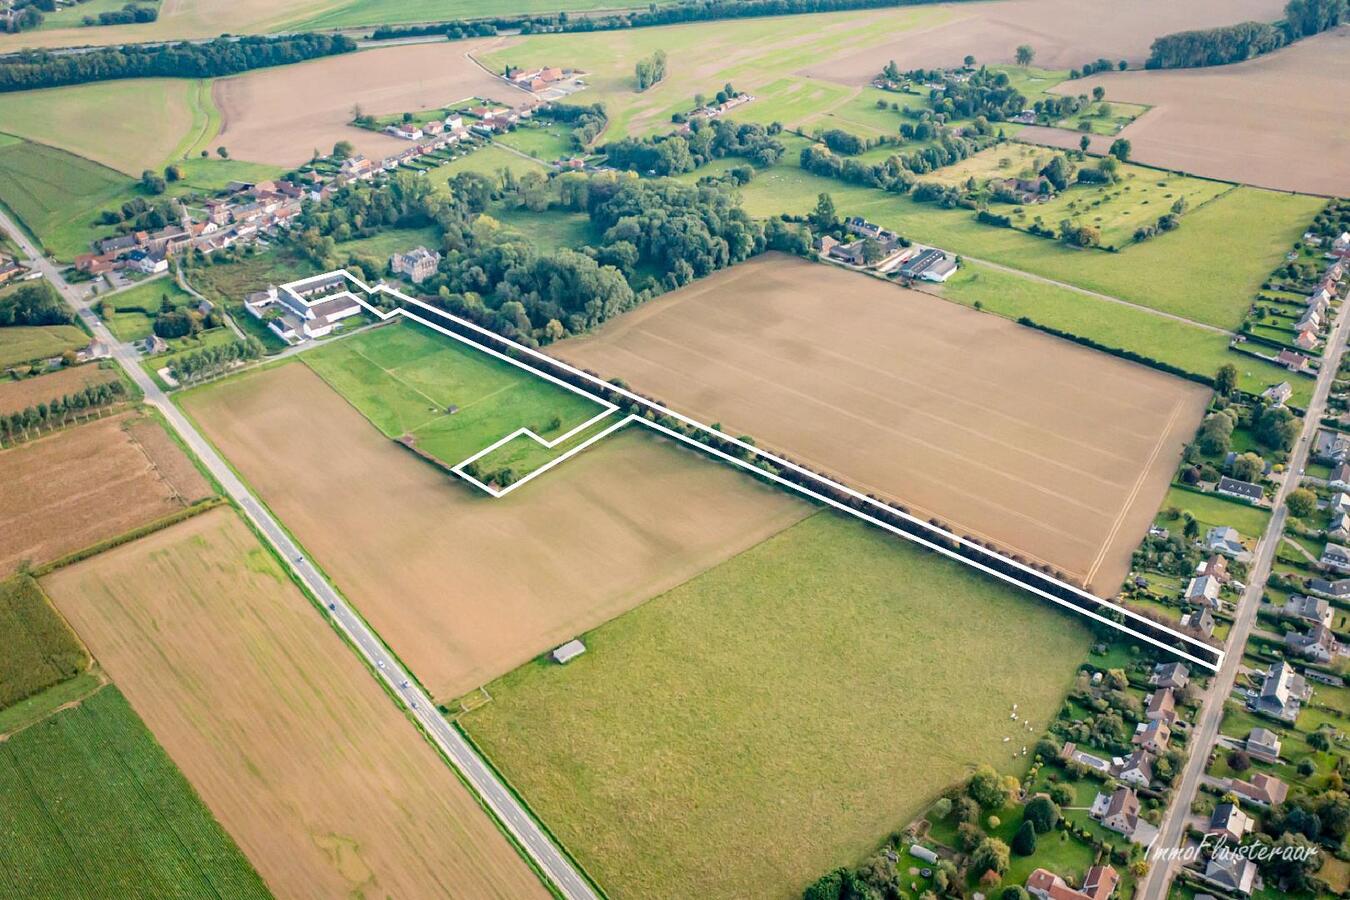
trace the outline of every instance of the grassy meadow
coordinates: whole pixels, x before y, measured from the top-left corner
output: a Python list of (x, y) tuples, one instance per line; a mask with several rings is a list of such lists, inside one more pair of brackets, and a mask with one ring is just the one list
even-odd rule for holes
[(145, 281), (133, 287), (105, 295), (99, 306), (109, 308), (111, 314), (102, 317), (117, 339), (124, 341), (140, 340), (149, 336), (153, 329), (153, 315), (158, 312), (166, 299), (173, 307), (195, 306), (198, 300), (181, 288), (172, 273)]
[(0, 583), (0, 632), (5, 635), (6, 651), (0, 658), (0, 709), (4, 709), (77, 675), (88, 667), (90, 659), (82, 644), (51, 605), (34, 579), (25, 574)]
[(210, 97), (210, 82), (197, 79), (148, 78), (98, 82), (64, 87), (0, 94), (0, 128), (6, 133), (64, 150), (138, 178), (143, 169), (160, 169), (169, 159), (181, 157), (193, 143), (209, 142), (219, 127), (219, 118)]
[(1012, 702), (1039, 728), (1056, 712), (1090, 640), (1080, 623), (963, 567), (932, 556), (852, 519), (822, 512), (585, 635), (586, 654), (564, 667), (537, 660), (487, 686), (493, 700), (465, 715), (460, 722), (570, 851), (616, 896), (718, 896), (797, 897), (808, 883), (830, 868), (857, 862), (979, 761), (1017, 772), (1007, 715)]
[(558, 436), (599, 412), (601, 408), (591, 401), (418, 325), (401, 323), (375, 329), (305, 355), (305, 362), (388, 437), (411, 436), (421, 450), (452, 466), (520, 427), (528, 427), (547, 439)]
[(986, 260), (1229, 330), (1238, 326), (1264, 279), (1279, 263), (1324, 201), (1318, 198), (1240, 187), (1186, 214), (1179, 229), (1117, 252), (1077, 250), (1055, 241), (978, 223), (968, 209), (944, 209), (902, 196), (810, 174), (800, 169), (792, 151), (781, 164), (759, 173), (742, 190), (745, 206), (753, 215), (766, 216), (786, 212), (804, 214), (812, 210), (820, 193), (830, 193), (841, 216), (861, 215), (917, 241), (934, 244), (958, 254)]
[(96, 228), (93, 219), (98, 209), (119, 204), (131, 195), (132, 181), (119, 172), (59, 149), (0, 135), (0, 201), (17, 216), (48, 252), (65, 261), (89, 250), (89, 242), (108, 230)]
[(107, 686), (78, 704), (30, 726), (0, 743), (0, 794), (5, 812), (5, 853), (0, 855), (0, 894), (16, 897), (103, 896), (207, 897), (270, 897), (265, 885), (119, 692)]

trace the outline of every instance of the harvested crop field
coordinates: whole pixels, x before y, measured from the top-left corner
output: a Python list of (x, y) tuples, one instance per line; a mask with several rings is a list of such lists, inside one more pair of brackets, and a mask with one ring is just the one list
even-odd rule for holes
[[(806, 884), (836, 866), (856, 864), (979, 761), (1011, 773), (1025, 770), (1026, 758), (1013, 759), (1058, 709), (1089, 644), (1084, 622), (952, 561), (931, 555), (847, 516), (821, 512), (587, 635), (587, 653), (564, 667), (542, 661), (526, 665), (488, 686), (494, 700), (467, 713), (462, 724), (573, 853), (615, 898), (800, 898)], [(1010, 705), (1017, 704), (1021, 721), (1009, 721)]]
[(1026, 43), (1036, 51), (1035, 65), (1047, 68), (1070, 69), (1101, 57), (1114, 61), (1123, 58), (1142, 65), (1154, 38), (1171, 32), (1229, 24), (1250, 20), (1272, 21), (1280, 18), (1284, 3), (1279, 0), (1196, 0), (1184, 3), (1159, 0), (1010, 0), (1003, 2), (962, 3), (942, 7), (955, 10), (959, 17), (918, 33), (891, 36), (879, 28), (879, 42), (866, 50), (821, 59), (800, 74), (848, 84), (867, 84), (893, 58), (902, 69), (958, 65), (966, 54), (973, 54), (982, 63), (1012, 63), (1016, 46)]
[(19, 380), (0, 381), (0, 416), (20, 411), (27, 407), (79, 392), (88, 386), (118, 381), (118, 370), (94, 365), (82, 365), (69, 367), (36, 377)]
[(157, 422), (134, 413), (126, 413), (69, 428), (0, 452), (0, 480), (6, 487), (0, 494), (0, 575), (10, 574), (24, 559), (39, 565), (170, 514), (211, 494), (211, 486)]
[(1116, 593), (1131, 557), (1164, 493), (1184, 442), (1191, 436), (1208, 397), (1205, 389), (923, 294), (820, 264), (772, 254), (725, 271), (610, 322), (594, 335), (556, 345), (556, 355), (573, 364), (616, 378), (704, 422), (721, 422), (730, 434), (746, 433), (813, 469), (836, 475), (861, 490), (893, 498), (924, 518), (937, 517), (961, 533), (992, 541), (1033, 560), (1048, 563), (1106, 596)]
[(624, 432), (609, 438), (499, 501), (453, 479), (386, 439), (306, 366), (291, 364), (222, 381), (184, 395), (184, 406), (365, 616), (435, 695), (446, 699), (458, 696), (747, 548), (803, 517), (812, 507), (646, 432)]
[(226, 146), (233, 158), (291, 166), (307, 162), (316, 148), (325, 153), (338, 140), (350, 140), (358, 152), (377, 159), (409, 146), (406, 141), (349, 125), (355, 104), (368, 114), (379, 115), (438, 108), (476, 95), (511, 102), (527, 96), (494, 77), (467, 58), (466, 52), (487, 48), (493, 41), (401, 45), (336, 56), (295, 65), (254, 71), (214, 82), (213, 96), (222, 118), (217, 142)]
[(1132, 142), (1132, 158), (1144, 163), (1202, 175), (1283, 190), (1342, 196), (1350, 193), (1350, 130), (1344, 125), (1344, 87), (1350, 83), (1350, 25), (1336, 30), (1306, 39), (1272, 54), (1240, 64), (1200, 69), (1128, 72), (1089, 78), (1064, 89), (1077, 93), (1102, 84), (1111, 99), (1152, 105), (1154, 109), (1120, 133)]
[(277, 897), (403, 896), (548, 897), (540, 882), (456, 777), (231, 510), (217, 509), (61, 570), (45, 579), (43, 585)]

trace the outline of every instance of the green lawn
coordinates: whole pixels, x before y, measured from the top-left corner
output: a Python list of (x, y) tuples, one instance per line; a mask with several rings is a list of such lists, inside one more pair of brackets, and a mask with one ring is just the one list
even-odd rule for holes
[(495, 176), (504, 168), (517, 175), (530, 171), (547, 173), (548, 169), (544, 163), (524, 158), (500, 146), (487, 145), (478, 148), (464, 156), (447, 163), (433, 170), (429, 178), (433, 178), (442, 188), (453, 175), (466, 171)]
[(1224, 328), (1236, 328), (1264, 280), (1324, 203), (1322, 199), (1240, 187), (1186, 215), (1179, 229), (1117, 252), (1075, 250), (1054, 241), (979, 223), (968, 209), (946, 210), (902, 196), (805, 173), (797, 164), (797, 154), (789, 152), (781, 164), (758, 174), (742, 191), (746, 210), (756, 216), (810, 212), (820, 192), (831, 194), (841, 216), (861, 215), (917, 241), (938, 245), (953, 252), (983, 259)]
[(559, 210), (549, 210), (537, 213), (521, 208), (499, 204), (488, 213), (510, 229), (519, 233), (531, 242), (540, 254), (550, 254), (562, 249), (574, 249), (588, 245), (597, 245), (602, 235), (597, 234), (586, 214)]
[(337, 245), (336, 250), (340, 255), (350, 253), (373, 257), (387, 265), (390, 256), (397, 252), (405, 252), (421, 245), (433, 250), (439, 250), (442, 244), (439, 229), (429, 226), (422, 228), (397, 228), (384, 231), (370, 237), (346, 241)]
[(550, 161), (565, 157), (571, 157), (574, 153), (570, 130), (565, 125), (548, 123), (535, 127), (519, 127), (512, 131), (494, 138), (495, 142), (518, 150), (542, 161)]
[(51, 605), (35, 580), (27, 575), (19, 575), (0, 583), (0, 632), (5, 635), (6, 651), (0, 658), (0, 709), (9, 707), (54, 685), (76, 676), (89, 665), (90, 660), (82, 644)]
[[(1189, 511), (1202, 526), (1202, 533), (1212, 526), (1229, 526), (1237, 529), (1245, 539), (1256, 539), (1264, 533), (1271, 514), (1269, 510), (1251, 506), (1245, 503), (1228, 500), (1220, 496), (1200, 493), (1174, 486), (1169, 489), (1160, 508), (1165, 509), (1174, 506), (1183, 511)], [(1171, 529), (1180, 528), (1179, 521), (1170, 522), (1159, 518), (1160, 524)]]
[(139, 340), (149, 336), (153, 330), (153, 317), (160, 309), (165, 298), (176, 308), (196, 305), (198, 300), (180, 287), (171, 273), (141, 283), (133, 287), (106, 295), (100, 300), (100, 308), (106, 306), (113, 311), (104, 319), (118, 340), (127, 341)]
[[(1230, 352), (1226, 335), (1156, 315), (1144, 310), (1096, 299), (1071, 290), (969, 261), (940, 290), (942, 296), (971, 307), (978, 303), (983, 310), (1015, 319), (1025, 316), (1037, 323), (1088, 338), (1106, 346), (1130, 351), (1209, 378), (1225, 363), (1233, 363), (1239, 368), (1239, 386), (1256, 394), (1270, 385), (1287, 379), (1287, 373), (1275, 365), (1244, 354)], [(1306, 404), (1312, 395), (1311, 379), (1293, 379), (1294, 403)]]
[(75, 325), (57, 325), (53, 326), (13, 326), (0, 328), (0, 368), (59, 355), (67, 350), (75, 350), (88, 345), (90, 337)]
[(188, 783), (118, 691), (108, 686), (76, 706), (49, 717), (0, 743), (0, 788), (5, 818), (5, 852), (0, 855), (0, 894), (16, 897), (106, 896), (187, 897), (269, 897), (266, 887), (230, 837), (213, 818)]
[(705, 897), (712, 896), (798, 897), (806, 885), (834, 866), (855, 864), (979, 761), (1016, 773), (1026, 766), (1007, 716), (1012, 703), (1040, 730), (1058, 710), (1090, 639), (1080, 622), (999, 584), (846, 517), (822, 512), (584, 636), (588, 652), (565, 667), (537, 660), (488, 685), (493, 701), (467, 714), (462, 724), (563, 843), (613, 896)]
[[(391, 439), (412, 434), (419, 448), (452, 466), (520, 427), (528, 427), (547, 439), (556, 437), (601, 411), (599, 407), (591, 401), (417, 324), (401, 323), (375, 329), (306, 354), (303, 360)], [(447, 410), (452, 404), (459, 410), (451, 415)]]

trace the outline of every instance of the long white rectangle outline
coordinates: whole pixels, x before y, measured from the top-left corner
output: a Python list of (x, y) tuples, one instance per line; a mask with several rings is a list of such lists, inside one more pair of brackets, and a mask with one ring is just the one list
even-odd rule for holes
[(399, 315), (512, 365), (605, 407), (604, 411), (549, 443), (527, 428), (521, 428), (456, 465), (451, 471), (498, 499), (631, 422), (636, 422), (889, 532), (1124, 633), (1211, 671), (1219, 670), (1225, 651), (1090, 593), (912, 515), (889, 506), (837, 482), (774, 455), (609, 382), (460, 317), (420, 301), (382, 283), (370, 287), (343, 268), (326, 274), (341, 274), (367, 294), (383, 293), (505, 345), (677, 420), (777, 465), (828, 485), (865, 504), (876, 507), (959, 544), (998, 558), (1001, 562), (1051, 582), (1080, 597), (1217, 655), (1213, 664), (1091, 610), (1086, 609), (891, 524), (659, 424), (633, 414), (597, 434), (504, 489), (495, 489), (464, 473), (461, 468), (522, 434), (550, 449), (617, 410), (616, 405), (485, 345), (471, 340), (400, 306), (386, 313), (353, 293), (352, 299), (383, 321)]

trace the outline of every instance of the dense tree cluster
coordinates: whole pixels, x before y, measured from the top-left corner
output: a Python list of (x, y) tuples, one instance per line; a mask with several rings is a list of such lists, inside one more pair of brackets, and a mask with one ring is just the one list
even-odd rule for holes
[(276, 36), (223, 37), (203, 43), (192, 43), (129, 45), (60, 53), (32, 51), (0, 57), (0, 91), (14, 91), (123, 78), (164, 77), (210, 78), (266, 67), (289, 64), (323, 56), (354, 51), (357, 43), (342, 35), (300, 33)]
[(638, 91), (641, 92), (665, 79), (667, 72), (667, 57), (664, 50), (658, 50), (650, 56), (639, 60), (635, 67), (635, 75)]
[(1336, 27), (1347, 18), (1347, 0), (1290, 0), (1285, 9), (1285, 18), (1276, 24), (1251, 21), (1208, 29), (1188, 31), (1162, 36), (1153, 41), (1146, 68), (1175, 68), (1220, 65), (1238, 62), (1271, 52), (1289, 43)]
[(871, 164), (836, 156), (828, 147), (818, 144), (810, 144), (801, 151), (800, 167), (814, 174), (837, 178), (846, 182), (901, 193), (908, 191), (915, 182), (915, 177), (961, 161), (997, 141), (987, 133), (987, 123), (978, 120), (964, 135), (958, 136), (949, 129), (941, 128), (930, 145), (910, 151), (897, 152), (882, 162)]
[(644, 138), (626, 138), (602, 147), (609, 165), (617, 168), (663, 175), (675, 175), (694, 170), (716, 158), (741, 157), (760, 167), (773, 166), (781, 157), (785, 147), (772, 136), (776, 129), (753, 123), (738, 124), (721, 119), (697, 119), (692, 122), (688, 133)]
[[(929, 101), (934, 113), (949, 120), (983, 117), (992, 122), (1000, 122), (1021, 112), (1026, 105), (1026, 98), (1012, 86), (1008, 75), (1004, 72), (983, 68), (962, 79), (950, 77), (941, 72), (931, 72), (916, 70), (906, 73), (906, 78), (921, 83), (938, 83), (942, 86), (930, 88)], [(907, 110), (906, 114), (915, 115), (922, 114), (917, 110)]]
[(96, 16), (90, 15), (82, 17), (82, 25), (87, 26), (96, 26), (115, 25), (152, 22), (158, 18), (158, 7), (151, 5), (143, 5), (135, 3), (127, 3), (120, 9), (101, 12)]
[(0, 298), (0, 327), (13, 326), (32, 326), (70, 324), (75, 320), (73, 314), (65, 305), (50, 284), (44, 280), (33, 283), (24, 284)]

